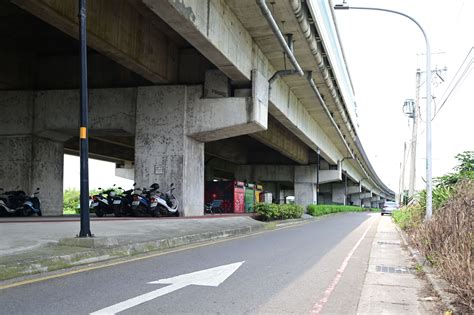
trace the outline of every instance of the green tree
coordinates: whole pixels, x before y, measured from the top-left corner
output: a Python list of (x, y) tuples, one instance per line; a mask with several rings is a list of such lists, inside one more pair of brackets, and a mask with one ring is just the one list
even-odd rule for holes
[(455, 156), (459, 164), (454, 168), (454, 172), (446, 174), (446, 175), (439, 177), (435, 179), (436, 185), (438, 187), (451, 187), (461, 180), (465, 179), (469, 179), (474, 180), (474, 151), (465, 151), (460, 153)]

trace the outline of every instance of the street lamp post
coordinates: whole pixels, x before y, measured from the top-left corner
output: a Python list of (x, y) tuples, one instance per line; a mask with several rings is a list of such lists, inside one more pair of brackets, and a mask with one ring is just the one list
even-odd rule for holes
[(88, 137), (87, 133), (88, 121), (88, 94), (87, 71), (87, 63), (86, 16), (86, 0), (79, 0), (79, 29), (80, 47), (81, 69), (80, 98), (80, 232), (78, 237), (91, 237), (93, 236), (90, 229), (89, 206), (88, 196), (89, 194), (88, 159)]
[(415, 19), (404, 13), (388, 9), (369, 7), (355, 7), (344, 4), (339, 4), (334, 6), (335, 11), (343, 9), (345, 10), (352, 9), (367, 10), (380, 11), (392, 13), (406, 17), (416, 24), (423, 34), (425, 40), (426, 50), (426, 189), (427, 193), (426, 200), (426, 219), (431, 219), (432, 213), (432, 157), (431, 116), (431, 52), (428, 38), (423, 28)]
[(316, 178), (316, 204), (319, 204), (319, 193), (320, 187), (319, 182), (320, 178), (319, 174), (320, 168), (320, 150), (318, 147), (317, 152), (317, 161)]

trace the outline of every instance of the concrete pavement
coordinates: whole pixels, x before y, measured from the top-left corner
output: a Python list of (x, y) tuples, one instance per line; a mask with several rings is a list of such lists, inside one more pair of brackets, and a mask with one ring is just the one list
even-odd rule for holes
[(418, 274), (421, 270), (410, 256), (409, 251), (406, 249), (396, 228), (390, 217), (386, 216), (381, 218), (373, 242), (363, 288), (357, 310), (357, 314), (430, 314), (439, 313), (440, 304), (437, 297), (430, 287), (427, 281)]

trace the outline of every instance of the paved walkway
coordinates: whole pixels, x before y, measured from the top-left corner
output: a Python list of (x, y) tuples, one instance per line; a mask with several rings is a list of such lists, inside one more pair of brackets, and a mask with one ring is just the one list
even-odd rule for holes
[(384, 216), (380, 220), (372, 246), (368, 267), (357, 311), (357, 314), (434, 314), (440, 312), (435, 310), (439, 307), (436, 303), (432, 301), (433, 295), (426, 280), (417, 275), (416, 264), (405, 247), (390, 217)]

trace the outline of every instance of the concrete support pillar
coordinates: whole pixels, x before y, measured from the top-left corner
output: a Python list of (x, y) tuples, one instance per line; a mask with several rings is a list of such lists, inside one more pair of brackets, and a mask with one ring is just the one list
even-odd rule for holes
[(62, 215), (63, 209), (63, 158), (64, 152), (62, 143), (28, 135), (23, 136), (0, 136), (0, 147), (5, 148), (4, 153), (0, 154), (0, 187), (6, 190), (12, 190), (21, 189), (30, 195), (37, 187), (41, 188), (39, 197), (41, 204), (42, 211), (44, 215)]
[(344, 204), (345, 194), (345, 184), (343, 183), (333, 183), (332, 186), (332, 203), (335, 204)]
[(63, 143), (37, 136), (33, 127), (44, 122), (33, 114), (37, 107), (36, 92), (28, 91), (1, 91), (0, 97), (0, 187), (6, 190), (14, 190), (21, 189), (30, 195), (38, 186), (40, 190), (39, 200), (40, 199), (43, 215), (62, 215), (63, 209), (63, 158), (64, 152)]
[(359, 206), (363, 205), (361, 203), (361, 199), (360, 199), (355, 196), (351, 196), (351, 201), (350, 199), (351, 205), (355, 206)]
[(0, 155), (0, 187), (6, 190), (14, 190), (16, 189), (31, 190), (31, 167), (32, 145), (32, 138), (29, 134), (24, 136), (0, 136), (0, 148), (2, 148), (2, 152)]
[(369, 198), (365, 198), (367, 199), (362, 199), (362, 206), (366, 208), (370, 208), (371, 206), (371, 199)]
[(32, 163), (31, 186), (31, 191), (40, 188), (40, 193), (39, 198), (41, 202), (42, 211), (44, 215), (62, 215), (63, 209), (63, 176), (64, 154), (64, 147), (63, 143), (42, 138), (33, 137), (32, 150)]
[(295, 166), (294, 185), (295, 199), (295, 203), (301, 205), (305, 207), (310, 204), (315, 204), (317, 201), (316, 186), (315, 182), (316, 180), (316, 165), (310, 165), (306, 166)]
[(174, 182), (176, 188), (175, 195), (179, 200), (181, 214), (187, 216), (203, 214), (204, 196), (204, 143), (194, 140), (186, 135), (187, 86), (157, 86), (138, 89), (136, 116), (135, 156), (135, 180), (139, 186), (148, 186), (156, 182), (165, 190)]

